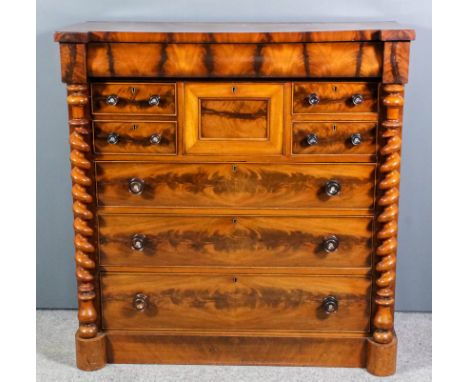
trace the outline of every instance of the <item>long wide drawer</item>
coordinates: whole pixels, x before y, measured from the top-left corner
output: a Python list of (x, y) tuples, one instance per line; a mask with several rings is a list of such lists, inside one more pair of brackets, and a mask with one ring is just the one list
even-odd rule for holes
[(375, 164), (341, 164), (337, 165), (321, 164), (274, 165), (266, 164), (162, 164), (139, 162), (96, 162), (96, 175), (98, 199), (98, 205), (103, 206), (193, 207), (280, 208), (372, 208), (374, 200)]
[(99, 220), (99, 240), (100, 264), (112, 266), (226, 266), (247, 267), (252, 266), (271, 267), (369, 267), (372, 248), (372, 218), (364, 217), (344, 217), (340, 218), (328, 217), (312, 218), (304, 217), (246, 216), (166, 216), (144, 215), (100, 215)]
[[(106, 273), (101, 276), (103, 325), (104, 329), (165, 330), (169, 329), (204, 330), (280, 330), (341, 331), (366, 332), (369, 328), (370, 291), (371, 283), (368, 277), (286, 276), (241, 274), (237, 275), (169, 274), (128, 274)], [(334, 308), (330, 309), (331, 299), (335, 299), (333, 304)]]

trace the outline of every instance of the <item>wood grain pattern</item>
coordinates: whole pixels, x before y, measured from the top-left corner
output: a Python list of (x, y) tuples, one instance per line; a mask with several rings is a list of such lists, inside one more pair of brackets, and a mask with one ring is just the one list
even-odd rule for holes
[[(100, 215), (99, 220), (99, 240), (100, 264), (106, 266), (154, 266), (214, 267), (219, 266), (258, 267), (370, 267), (373, 225), (371, 218), (319, 218), (263, 216), (173, 216), (129, 215)], [(339, 239), (339, 245), (336, 251), (329, 253), (324, 249), (324, 240), (334, 235)], [(141, 251), (132, 249), (132, 239), (135, 235), (144, 236), (144, 247)]]
[[(102, 295), (103, 325), (106, 329), (161, 330), (189, 329), (194, 330), (299, 330), (367, 332), (369, 328), (369, 304), (370, 280), (364, 277), (282, 276), (255, 275), (241, 274), (235, 276), (229, 275), (179, 274), (120, 274), (106, 273), (101, 276)], [(339, 310), (331, 314), (325, 314), (322, 305), (322, 300), (331, 294), (339, 300)], [(148, 296), (147, 308), (139, 311), (133, 305), (133, 298), (138, 292)]]
[(91, 42), (95, 41), (114, 42), (176, 42), (181, 43), (234, 42), (238, 43), (279, 42), (359, 41), (413, 40), (415, 36), (414, 30), (402, 26), (394, 22), (368, 22), (358, 23), (354, 22), (328, 23), (320, 22), (316, 23), (298, 22), (291, 23), (225, 22), (128, 22), (93, 21), (73, 25), (59, 30), (54, 35), (55, 41), (64, 42)]
[(262, 336), (263, 331), (247, 335), (230, 335), (225, 332), (212, 334), (186, 334), (180, 332), (164, 333), (166, 332), (107, 330), (107, 341), (109, 357), (108, 362), (121, 363), (192, 364), (269, 365), (297, 366), (366, 367), (366, 339), (358, 336), (337, 338), (327, 334), (317, 337), (306, 336), (304, 333), (279, 336), (269, 332)]
[(406, 42), (393, 41), (395, 42), (388, 42), (384, 44), (383, 63), (383, 69), (382, 82), (392, 84), (403, 84), (408, 82), (409, 64), (410, 44)]
[(268, 83), (185, 83), (184, 88), (184, 151), (189, 154), (201, 154), (208, 155), (214, 153), (219, 155), (240, 154), (281, 154), (283, 147), (283, 85)]
[[(142, 155), (147, 154), (176, 154), (176, 122), (159, 122), (137, 121), (133, 121), (93, 121), (93, 127), (94, 149), (95, 153), (103, 153), (122, 154), (122, 153)], [(108, 136), (113, 133), (118, 135), (118, 144), (110, 144), (108, 141)], [(151, 143), (150, 138), (154, 135), (160, 136), (160, 142), (156, 144)]]
[(69, 84), (79, 84), (87, 82), (87, 72), (86, 49), (86, 44), (60, 44), (61, 73), (62, 82)]
[(191, 78), (268, 78), (303, 77), (320, 78), (331, 77), (354, 78), (372, 78), (381, 76), (383, 43), (345, 42), (301, 44), (175, 44), (170, 42), (166, 44), (106, 43), (88, 43), (87, 65), (90, 77), (161, 77), (175, 78), (180, 77)]
[[(135, 115), (144, 114), (169, 115), (176, 115), (175, 84), (151, 83), (126, 83), (92, 83), (92, 112), (99, 115), (108, 114), (131, 114)], [(119, 96), (117, 105), (110, 105), (106, 103), (107, 97), (113, 95)], [(151, 105), (147, 102), (151, 96), (160, 96), (160, 101), (158, 105)]]
[[(360, 83), (338, 82), (333, 83), (327, 82), (322, 83), (318, 82), (309, 82), (307, 83), (295, 83), (293, 89), (293, 113), (348, 113), (377, 112), (378, 102), (378, 83)], [(363, 96), (364, 100), (360, 105), (354, 105), (352, 101), (352, 95), (359, 94)], [(316, 94), (319, 98), (319, 103), (315, 105), (310, 105), (308, 99), (311, 94)]]
[[(371, 164), (355, 164), (327, 165), (323, 164), (305, 165), (229, 164), (155, 164), (140, 162), (111, 163), (97, 162), (96, 166), (97, 176), (98, 206), (206, 207), (271, 208), (337, 208), (372, 208), (374, 199), (375, 166)], [(132, 195), (127, 188), (131, 178), (141, 178), (145, 183), (143, 192), (139, 195)], [(337, 180), (341, 185), (342, 190), (339, 194), (331, 197), (327, 196), (324, 187), (329, 180)]]
[[(368, 123), (364, 122), (295, 122), (293, 125), (292, 154), (376, 154), (377, 146), (377, 142), (376, 138), (377, 132), (377, 124), (372, 122)], [(357, 147), (351, 143), (351, 136), (354, 134), (360, 134), (362, 141)], [(308, 144), (307, 139), (313, 133), (317, 138), (317, 143), (312, 145)]]

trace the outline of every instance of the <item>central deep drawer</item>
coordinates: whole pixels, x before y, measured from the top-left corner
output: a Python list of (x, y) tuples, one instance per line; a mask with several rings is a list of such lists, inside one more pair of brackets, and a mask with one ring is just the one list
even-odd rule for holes
[(374, 207), (375, 164), (232, 164), (228, 163), (220, 164), (160, 164), (144, 162), (96, 162), (97, 197), (99, 206), (191, 207), (278, 208), (300, 209), (305, 208), (356, 208), (367, 209)]
[(106, 214), (99, 216), (99, 242), (100, 264), (106, 266), (177, 266), (296, 267), (369, 267), (372, 250), (372, 217), (295, 217), (261, 216), (166, 216), (131, 214), (118, 215)]
[[(186, 329), (193, 330), (275, 330), (340, 331), (367, 332), (369, 328), (370, 291), (371, 287), (370, 277), (343, 277), (264, 275), (240, 274), (128, 274), (106, 273), (101, 276), (103, 327), (107, 329), (152, 330)], [(333, 308), (329, 308), (333, 298), (336, 303)]]

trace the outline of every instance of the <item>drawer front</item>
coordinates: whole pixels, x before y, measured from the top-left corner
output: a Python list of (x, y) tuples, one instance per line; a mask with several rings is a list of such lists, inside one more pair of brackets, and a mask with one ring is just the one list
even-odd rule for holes
[(94, 114), (125, 114), (148, 115), (152, 114), (161, 115), (176, 115), (176, 97), (175, 84), (157, 83), (94, 83), (92, 86), (92, 110)]
[(100, 215), (99, 220), (99, 238), (100, 264), (112, 266), (197, 266), (322, 267), (370, 267), (372, 245), (372, 219), (356, 217), (330, 218), (240, 216), (165, 216), (131, 215)]
[(185, 108), (184, 145), (186, 153), (193, 154), (275, 154), (282, 154), (283, 118), (283, 85), (277, 84), (254, 84), (212, 83), (208, 84), (198, 83), (190, 83), (185, 85)]
[(375, 83), (349, 83), (345, 82), (325, 83), (295, 83), (293, 89), (293, 113), (343, 113), (378, 112), (378, 85)]
[(132, 154), (176, 154), (176, 122), (152, 122), (140, 121), (136, 122), (122, 121), (93, 121), (94, 148), (96, 153), (102, 153), (121, 154), (125, 153)]
[[(280, 208), (372, 208), (374, 199), (375, 164), (341, 164), (337, 165), (319, 164), (308, 165), (230, 164), (157, 164), (141, 162), (96, 162), (96, 174), (98, 198), (98, 205), (103, 206), (193, 207)], [(327, 187), (333, 186), (333, 181), (339, 185), (340, 191), (334, 196), (327, 195)], [(131, 184), (135, 186), (136, 194), (129, 191)]]
[[(101, 276), (103, 325), (104, 329), (165, 330), (170, 329), (211, 330), (290, 330), (367, 332), (369, 327), (369, 295), (371, 286), (370, 279), (363, 277), (343, 277), (264, 275), (240, 274), (236, 275), (198, 274), (128, 274), (106, 273)], [(326, 314), (322, 305), (324, 299), (329, 296), (334, 296), (338, 302), (338, 310), (333, 313)]]
[(372, 122), (371, 123), (361, 122), (297, 122), (293, 124), (293, 135), (292, 150), (293, 154), (376, 154), (377, 147), (376, 144), (377, 124)]

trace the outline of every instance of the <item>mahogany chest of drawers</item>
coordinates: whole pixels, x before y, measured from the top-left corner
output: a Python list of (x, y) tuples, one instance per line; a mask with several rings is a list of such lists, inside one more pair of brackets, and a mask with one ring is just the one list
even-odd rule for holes
[(397, 341), (393, 321), (403, 95), (408, 76), (409, 45), (415, 33), (391, 23), (363, 24), (189, 24), (167, 23), (85, 23), (58, 31), (54, 37), (60, 44), (62, 80), (67, 84), (70, 128), (71, 164), (79, 327), (76, 336), (77, 366), (92, 371), (109, 363), (149, 363), (295, 365), (365, 367), (375, 375), (389, 375), (395, 371)]

